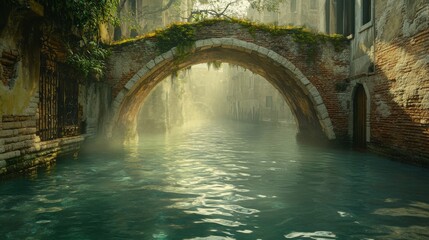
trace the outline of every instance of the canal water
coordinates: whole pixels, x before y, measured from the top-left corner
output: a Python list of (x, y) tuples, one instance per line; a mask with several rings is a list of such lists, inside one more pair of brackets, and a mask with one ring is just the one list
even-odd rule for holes
[(429, 170), (391, 161), (368, 153), (301, 145), (296, 143), (294, 129), (278, 126), (228, 122), (213, 122), (182, 129), (162, 135), (143, 135), (139, 145), (128, 147), (120, 151), (87, 152), (76, 159), (61, 159), (54, 168), (30, 178), (12, 180), (0, 183), (0, 239), (213, 239), (329, 239), (429, 239)]

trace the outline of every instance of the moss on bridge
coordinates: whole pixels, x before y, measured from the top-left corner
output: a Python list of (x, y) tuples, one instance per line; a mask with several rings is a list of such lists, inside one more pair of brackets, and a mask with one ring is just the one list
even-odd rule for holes
[(256, 23), (240, 19), (210, 19), (193, 23), (175, 23), (164, 29), (159, 29), (147, 34), (131, 39), (127, 39), (115, 42), (111, 45), (118, 45), (132, 43), (144, 39), (155, 39), (158, 48), (161, 53), (169, 50), (174, 47), (177, 47), (179, 51), (183, 51), (187, 48), (192, 46), (196, 40), (196, 33), (200, 30), (205, 27), (223, 23), (230, 24), (237, 24), (243, 28), (247, 29), (252, 36), (256, 37), (256, 32), (267, 33), (273, 36), (291, 36), (293, 40), (297, 43), (306, 51), (308, 56), (314, 56), (317, 52), (317, 48), (321, 42), (322, 43), (331, 42), (335, 48), (336, 51), (342, 51), (348, 44), (348, 40), (342, 35), (335, 34), (333, 35), (329, 35), (312, 31), (304, 27), (288, 26), (279, 26)]

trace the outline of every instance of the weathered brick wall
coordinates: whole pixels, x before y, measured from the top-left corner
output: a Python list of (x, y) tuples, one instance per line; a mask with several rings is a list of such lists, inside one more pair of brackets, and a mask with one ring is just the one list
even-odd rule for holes
[(428, 52), (429, 48), (429, 28), (411, 37), (399, 37), (394, 41), (387, 44), (381, 42), (377, 43), (377, 48), (378, 57), (376, 61), (377, 73), (371, 80), (377, 83), (373, 90), (373, 100), (371, 104), (371, 142), (375, 150), (379, 149), (384, 152), (395, 152), (397, 157), (405, 161), (414, 161), (419, 162), (424, 161), (427, 166), (429, 163), (429, 56)]
[(372, 150), (406, 162), (412, 162), (422, 165), (429, 166), (429, 4), (426, 0), (406, 1), (392, 1), (382, 0), (376, 2), (375, 25), (376, 29), (375, 48), (375, 56), (371, 56), (375, 66), (375, 74), (356, 78), (356, 81), (364, 83), (369, 91), (370, 107), (370, 139), (369, 146)]

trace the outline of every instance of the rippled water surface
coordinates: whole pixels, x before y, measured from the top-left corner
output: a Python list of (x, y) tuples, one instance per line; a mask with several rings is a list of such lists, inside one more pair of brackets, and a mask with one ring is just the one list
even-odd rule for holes
[(367, 153), (298, 145), (294, 140), (295, 131), (282, 127), (225, 122), (208, 124), (166, 135), (144, 135), (139, 146), (129, 147), (120, 152), (88, 153), (76, 159), (63, 159), (50, 171), (29, 179), (17, 179), (0, 183), (0, 239), (240, 239), (429, 239), (429, 170), (390, 161)]

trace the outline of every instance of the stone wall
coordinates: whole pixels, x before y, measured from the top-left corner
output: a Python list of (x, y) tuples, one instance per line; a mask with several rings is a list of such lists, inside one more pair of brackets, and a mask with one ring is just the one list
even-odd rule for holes
[(36, 134), (37, 117), (29, 115), (7, 115), (2, 117), (0, 123), (0, 178), (9, 177), (25, 173), (33, 172), (37, 170), (37, 167), (48, 166), (55, 163), (57, 157), (63, 155), (73, 153), (78, 151), (84, 138), (81, 136), (67, 138), (63, 138), (50, 141), (40, 141), (40, 138)]

